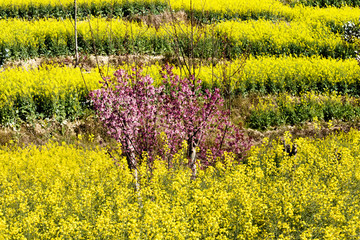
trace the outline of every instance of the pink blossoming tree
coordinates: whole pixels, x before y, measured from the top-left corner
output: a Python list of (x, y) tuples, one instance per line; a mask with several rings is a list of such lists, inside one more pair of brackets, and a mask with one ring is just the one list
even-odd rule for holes
[[(189, 166), (192, 170), (192, 178), (196, 178), (196, 160), (198, 156), (204, 165), (208, 165), (214, 163), (205, 161), (206, 150), (211, 149), (215, 160), (220, 158), (224, 151), (231, 151), (241, 156), (250, 146), (250, 140), (245, 138), (240, 129), (233, 125), (230, 121), (228, 112), (221, 110), (224, 101), (220, 94), (218, 89), (201, 91), (201, 80), (181, 78), (173, 73), (171, 67), (167, 65), (162, 69), (163, 84), (157, 87), (153, 86), (153, 79), (149, 76), (142, 76), (140, 70), (133, 69), (133, 73), (129, 74), (123, 70), (116, 71), (113, 78), (103, 79), (101, 88), (90, 93), (94, 107), (109, 134), (122, 144), (123, 152), (127, 155), (129, 169), (136, 169), (138, 162), (141, 158), (143, 152), (147, 152), (151, 162), (155, 154), (159, 154), (158, 141), (161, 131), (167, 135), (170, 154), (174, 154), (181, 147), (181, 143), (185, 140), (188, 145), (188, 152)], [(198, 147), (202, 150), (197, 154)]]

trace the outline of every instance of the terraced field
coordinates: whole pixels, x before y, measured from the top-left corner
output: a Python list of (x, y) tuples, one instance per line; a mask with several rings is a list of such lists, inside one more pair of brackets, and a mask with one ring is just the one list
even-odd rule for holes
[[(76, 25), (74, 0), (1, 0), (0, 6), (0, 239), (360, 239), (359, 217), (360, 161), (359, 154), (360, 102), (360, 59), (358, 55), (360, 40), (360, 2), (356, 0), (331, 1), (313, 0), (237, 0), (104, 0), (77, 0)], [(201, 80), (199, 86), (190, 86), (188, 92), (195, 88), (203, 107), (212, 106), (207, 100), (216, 98), (217, 88), (224, 104), (215, 106), (230, 116), (231, 123), (212, 132), (203, 145), (192, 142), (178, 131), (172, 136), (166, 129), (152, 140), (154, 152), (136, 152), (136, 166), (131, 165), (132, 156), (119, 133), (103, 125), (92, 92), (104, 88), (104, 84), (122, 74), (118, 69), (140, 69), (153, 80), (149, 91), (171, 90), (171, 76), (164, 77), (164, 66), (172, 67), (174, 74), (184, 78)], [(235, 134), (225, 150), (221, 149), (231, 137), (216, 138), (222, 131)], [(177, 148), (171, 148), (172, 137), (179, 141)], [(194, 123), (195, 133), (206, 123), (200, 122), (198, 126)], [(113, 85), (106, 89), (121, 89), (122, 85)], [(159, 107), (167, 99), (154, 100)], [(214, 128), (222, 117), (208, 125)], [(79, 53), (78, 62), (75, 56), (76, 45)], [(232, 132), (229, 125), (241, 130)], [(194, 165), (198, 169), (194, 177)], [(149, 124), (138, 129), (147, 129)]]

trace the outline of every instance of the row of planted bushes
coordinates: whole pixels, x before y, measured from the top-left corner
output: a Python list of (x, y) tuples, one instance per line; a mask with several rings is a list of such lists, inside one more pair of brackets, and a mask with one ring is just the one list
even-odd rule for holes
[[(169, 7), (166, 2), (160, 1), (99, 1), (94, 0), (90, 1), (78, 1), (77, 8), (77, 15), (80, 19), (89, 16), (114, 17), (125, 17), (137, 14), (143, 15), (146, 14), (159, 14)], [(74, 1), (63, 1), (59, 2), (49, 1), (48, 2), (44, 1), (10, 1), (10, 3), (3, 0), (0, 6), (0, 18), (21, 18), (31, 20), (31, 19), (48, 18), (73, 18), (74, 14)]]
[(194, 238), (251, 239), (357, 239), (360, 233), (360, 204), (358, 196), (360, 179), (360, 131), (352, 130), (348, 133), (341, 133), (317, 140), (301, 138), (292, 142), (290, 134), (284, 134), (285, 143), (291, 146), (296, 145), (296, 155), (291, 156), (285, 151), (283, 142), (264, 140), (263, 144), (252, 148), (244, 164), (234, 164), (231, 153), (226, 153), (214, 167), (200, 168), (196, 180), (190, 180), (190, 171), (186, 165), (187, 160), (184, 156), (184, 148), (177, 154), (167, 157), (174, 159), (176, 164), (169, 169), (165, 160), (157, 158), (150, 168), (145, 164), (139, 166), (139, 190), (135, 191), (134, 177), (127, 167), (126, 157), (119, 155), (116, 162), (107, 155), (107, 149), (99, 148), (88, 150), (76, 145), (59, 144), (52, 141), (43, 147), (31, 146), (23, 148), (10, 144), (0, 149), (0, 206), (0, 236), (4, 239), (18, 239), (22, 238), (37, 239), (65, 238), (88, 239), (190, 239)]
[[(169, 8), (169, 6), (177, 11), (185, 10), (189, 15), (191, 14), (200, 21), (208, 23), (234, 19), (265, 19), (274, 20), (278, 19), (295, 20), (320, 20), (326, 24), (334, 27), (334, 31), (340, 30), (343, 23), (349, 21), (355, 21), (360, 14), (360, 8), (341, 7), (341, 9), (334, 7), (330, 7), (321, 9), (309, 7), (305, 7), (301, 5), (290, 7), (276, 0), (263, 0), (243, 1), (225, 0), (220, 2), (216, 0), (208, 0), (205, 5), (202, 0), (186, 1), (179, 1), (175, 0), (167, 1), (162, 0), (150, 1), (127, 0), (115, 1), (82, 0), (78, 2), (78, 13), (79, 17), (83, 17), (89, 14), (93, 16), (114, 17), (121, 17), (136, 14), (157, 14)], [(0, 18), (23, 18), (28, 19), (48, 17), (62, 18), (73, 17), (73, 1), (67, 0), (59, 2), (46, 0), (42, 1), (17, 0), (11, 1), (5, 0), (0, 3)], [(345, 1), (334, 1), (338, 3), (342, 3)]]
[[(360, 109), (359, 102), (349, 97), (340, 97), (336, 98), (325, 96), (318, 96), (318, 99), (310, 99), (311, 92), (299, 98), (288, 95), (283, 95), (274, 99), (260, 99), (260, 103), (251, 105), (249, 115), (242, 119), (246, 126), (255, 129), (265, 130), (269, 127), (275, 127), (283, 125), (295, 125), (316, 119), (325, 121), (340, 120), (347, 121), (359, 119), (360, 115)], [(57, 121), (62, 122), (66, 120), (73, 120), (83, 116), (91, 109), (91, 105), (86, 95), (80, 96), (75, 92), (69, 93), (61, 93), (60, 96), (46, 96), (46, 91), (41, 91), (37, 94), (29, 96), (25, 96), (16, 95), (13, 102), (9, 105), (2, 105), (0, 111), (1, 123), (9, 125), (16, 126), (17, 120), (31, 122), (40, 118), (50, 118), (54, 117)], [(79, 89), (78, 91), (85, 93), (87, 89)], [(292, 98), (296, 100), (287, 101)]]
[[(238, 1), (236, 2), (227, 0), (227, 1), (220, 3), (216, 1), (212, 1), (205, 5), (200, 1), (193, 1), (194, 16), (198, 19), (204, 21), (216, 21), (236, 18), (249, 19), (253, 18), (257, 19), (263, 17), (271, 19), (281, 18), (285, 16), (289, 20), (292, 9), (274, 0), (266, 1), (255, 1), (245, 4), (245, 1)], [(78, 16), (82, 17), (90, 15), (107, 17), (111, 16), (122, 17), (134, 14), (147, 14), (145, 13), (157, 14), (171, 7), (177, 11), (182, 10), (190, 13), (190, 2), (170, 1), (164, 1), (160, 0), (154, 1), (142, 1), (134, 0), (128, 1), (124, 0), (120, 1), (113, 1), (107, 0), (103, 1), (93, 0), (78, 1)], [(0, 15), (1, 18), (24, 18), (28, 19), (48, 17), (62, 18), (67, 17), (72, 17), (74, 12), (74, 2), (66, 0), (61, 2), (47, 1), (49, 0), (41, 1), (16, 0), (14, 1), (3, 1), (0, 5), (1, 10)], [(275, 5), (277, 9), (281, 9), (282, 11), (269, 10), (269, 5)], [(230, 6), (236, 7), (230, 10)], [(208, 14), (199, 14), (202, 13), (206, 12)]]
[[(67, 119), (71, 120), (84, 115), (85, 111), (90, 107), (87, 97), (89, 91), (98, 88), (101, 77), (96, 68), (90, 74), (81, 72), (78, 68), (65, 68), (53, 65), (47, 65), (36, 69), (29, 70), (19, 69), (8, 69), (1, 73), (1, 82), (4, 86), (0, 91), (0, 124), (15, 124), (19, 120), (30, 122), (38, 118), (49, 118), (54, 117), (61, 122)], [(83, 73), (84, 79), (82, 77)]]
[[(359, 18), (360, 12), (360, 7), (345, 6), (338, 8), (330, 5), (325, 8), (316, 8), (298, 4), (298, 5), (291, 7), (282, 3), (277, 0), (254, 0), (250, 2), (242, 0), (241, 1), (227, 0), (222, 1), (210, 0), (204, 5), (202, 0), (186, 1), (179, 2), (175, 0), (171, 1), (171, 5), (174, 9), (179, 10), (184, 9), (189, 15), (192, 14), (197, 19), (202, 22), (208, 23), (225, 21), (228, 20), (239, 20), (260, 19), (275, 20), (282, 19), (291, 22), (292, 20), (303, 21), (321, 21), (325, 26), (330, 26), (333, 32), (342, 32), (341, 28), (344, 23), (350, 21), (355, 21)], [(334, 1), (338, 3), (342, 1)]]
[[(341, 94), (347, 94), (358, 97), (360, 88), (359, 75), (359, 67), (356, 59), (340, 60), (329, 58), (327, 59), (319, 57), (270, 57), (266, 56), (264, 57), (250, 57), (246, 62), (242, 74), (233, 76), (232, 81), (234, 91), (241, 94), (258, 93), (262, 95), (286, 92), (296, 95), (312, 90), (318, 92), (335, 91)], [(212, 76), (210, 68), (203, 68), (199, 75), (201, 79), (208, 79)], [(235, 72), (240, 61), (239, 60), (228, 64), (230, 70), (227, 70), (227, 76)], [(223, 67), (220, 63), (214, 73), (218, 76), (222, 76), (221, 70)], [(220, 84), (215, 81), (215, 85)]]
[[(356, 44), (345, 42), (340, 35), (332, 33), (330, 29), (323, 26), (321, 22), (306, 23), (298, 21), (289, 23), (282, 21), (276, 22), (261, 20), (240, 22), (230, 21), (195, 29), (194, 35), (196, 42), (191, 49), (191, 27), (184, 23), (174, 26), (164, 24), (158, 27), (148, 26), (144, 24), (124, 21), (120, 19), (110, 19), (94, 18), (89, 21), (79, 21), (78, 26), (78, 44), (81, 52), (103, 54), (145, 53), (150, 54), (175, 54), (174, 38), (178, 40), (178, 44), (187, 56), (193, 55), (198, 58), (204, 58), (224, 56), (228, 58), (235, 58), (247, 50), (254, 55), (301, 56), (310, 56), (319, 55), (324, 57), (345, 58), (355, 57)], [(45, 19), (30, 22), (17, 19), (0, 20), (0, 27), (2, 31), (0, 35), (0, 59), (15, 59), (42, 56), (73, 55), (75, 49), (73, 24), (70, 19), (65, 20)]]
[[(242, 70), (237, 67), (242, 64), (240, 59), (233, 62), (221, 62), (214, 67), (208, 66), (203, 66), (196, 73), (201, 80), (204, 89), (217, 87), (221, 88), (228, 83), (235, 94), (258, 94), (262, 95), (288, 92), (289, 94), (296, 95), (313, 90), (318, 93), (334, 92), (343, 95), (358, 97), (360, 92), (359, 67), (356, 60), (347, 60), (339, 61), (335, 59), (325, 59), (317, 57), (307, 58), (284, 57), (286, 58), (264, 57), (255, 58), (251, 56), (246, 62)], [(98, 69), (93, 69), (89, 72), (81, 72), (79, 68), (62, 67), (56, 64), (52, 65), (44, 65), (39, 68), (27, 70), (21, 68), (7, 69), (0, 73), (0, 120), (1, 125), (13, 122), (18, 118), (28, 122), (32, 119), (52, 117), (56, 115), (58, 119), (73, 119), (82, 115), (90, 107), (87, 98), (88, 92), (99, 88), (101, 76)], [(144, 73), (152, 76), (157, 84), (161, 84), (160, 64), (143, 66)], [(103, 68), (103, 75), (111, 75), (115, 70), (114, 66), (109, 69)], [(263, 126), (256, 124), (252, 127), (259, 128), (277, 124), (264, 121)], [(174, 72), (184, 77), (184, 72), (175, 67)], [(126, 69), (130, 66), (119, 66)]]
[(326, 95), (318, 95), (313, 92), (308, 92), (298, 97), (287, 94), (281, 94), (276, 97), (261, 98), (258, 103), (251, 108), (250, 113), (246, 120), (247, 123), (250, 128), (261, 129), (263, 130), (270, 126), (276, 127), (282, 125), (294, 125), (310, 121), (318, 121), (322, 120), (326, 121), (339, 120), (348, 121), (355, 120), (360, 118), (360, 103), (357, 99), (346, 96), (340, 96), (335, 93), (330, 93)]
[(258, 20), (256, 21), (250, 20), (241, 22), (235, 21), (227, 21), (216, 25), (215, 29), (223, 35), (230, 41), (230, 48), (227, 55), (231, 57), (238, 55), (247, 48), (255, 56), (259, 55), (292, 56), (311, 56), (318, 55), (323, 57), (342, 58), (344, 59), (355, 56), (354, 52), (356, 48), (356, 44), (350, 44), (345, 42), (341, 35), (333, 33), (330, 27), (326, 27), (321, 21), (294, 21), (290, 22), (282, 21), (276, 21)]

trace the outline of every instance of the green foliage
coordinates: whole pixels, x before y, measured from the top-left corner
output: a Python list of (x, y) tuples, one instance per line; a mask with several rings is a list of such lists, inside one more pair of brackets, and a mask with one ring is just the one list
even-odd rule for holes
[(294, 97), (290, 95), (281, 95), (273, 100), (270, 98), (261, 101), (252, 109), (250, 114), (246, 121), (249, 127), (264, 130), (269, 127), (273, 127), (283, 125), (295, 125), (316, 119), (326, 121), (337, 120), (350, 121), (360, 118), (360, 109), (359, 102), (355, 99), (348, 96), (343, 98), (335, 94), (326, 96), (313, 95), (311, 91), (310, 93), (303, 95), (299, 98)]
[[(89, 2), (79, 1), (77, 7), (78, 11), (77, 14), (79, 19), (87, 18), (88, 16), (103, 17), (125, 17), (132, 16), (136, 14), (142, 15), (151, 14), (158, 14), (168, 9), (167, 3), (162, 1), (113, 1), (112, 2), (106, 1), (95, 1)], [(6, 5), (0, 4), (0, 19), (13, 18), (20, 18), (30, 20), (44, 18), (73, 18), (74, 14), (74, 6), (71, 4), (32, 4), (31, 2), (27, 5)]]
[[(65, 93), (47, 95), (46, 92), (40, 92), (29, 95), (18, 95), (12, 96), (13, 101), (7, 103), (10, 105), (6, 105), (0, 108), (0, 125), (11, 125), (18, 121), (18, 123), (25, 122), (30, 123), (37, 119), (51, 118), (55, 117), (56, 121), (62, 122), (66, 120), (74, 120), (84, 115), (84, 114), (90, 107), (89, 103), (86, 99), (86, 96), (80, 93), (83, 96), (79, 96), (79, 92), (71, 92), (70, 91)], [(85, 92), (84, 88), (81, 92)]]
[[(190, 56), (190, 52), (193, 52), (193, 57), (207, 59), (211, 57), (233, 59), (238, 57), (247, 51), (255, 56), (300, 56), (304, 57), (319, 56), (326, 58), (338, 58), (345, 59), (355, 57), (356, 44), (343, 41), (339, 35), (332, 33), (328, 27), (324, 28), (320, 22), (316, 22), (316, 26), (298, 21), (291, 24), (282, 21), (274, 22), (264, 20), (243, 22), (227, 21), (214, 26), (203, 26), (195, 29), (195, 38), (191, 40), (192, 32), (190, 24), (182, 23), (174, 27), (169, 24), (164, 24), (159, 27), (116, 19), (92, 18), (91, 20), (78, 22), (78, 44), (80, 52), (92, 54), (133, 54), (174, 55), (173, 42), (175, 37), (186, 56)], [(0, 35), (0, 48), (3, 52), (2, 58), (13, 59), (22, 59), (45, 56), (73, 55), (75, 50), (73, 23), (69, 20), (58, 21), (54, 19), (42, 19), (30, 22), (16, 19), (0, 20), (0, 25), (3, 29)], [(7, 54), (3, 53), (7, 49)]]

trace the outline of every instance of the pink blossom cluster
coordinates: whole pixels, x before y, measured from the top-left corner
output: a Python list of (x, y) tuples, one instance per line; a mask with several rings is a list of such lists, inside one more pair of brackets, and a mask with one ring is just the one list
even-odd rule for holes
[[(101, 89), (95, 90), (89, 94), (99, 118), (103, 123), (109, 134), (122, 144), (123, 152), (128, 157), (129, 167), (133, 169), (141, 157), (143, 152), (147, 152), (151, 162), (155, 154), (164, 154), (159, 139), (162, 132), (166, 134), (170, 151), (171, 155), (178, 151), (181, 147), (181, 143), (185, 140), (188, 145), (188, 157), (194, 161), (196, 156), (205, 165), (213, 164), (225, 151), (231, 151), (239, 156), (239, 161), (244, 153), (250, 146), (250, 140), (246, 138), (238, 127), (231, 123), (229, 112), (222, 110), (224, 100), (221, 96), (219, 89), (201, 91), (201, 81), (194, 78), (181, 78), (177, 75), (173, 74), (171, 66), (167, 65), (162, 68), (163, 85), (154, 87), (152, 77), (142, 75), (140, 69), (133, 69), (132, 73), (128, 73), (124, 70), (116, 71), (113, 78), (103, 78)], [(206, 149), (211, 149), (214, 158), (212, 163), (206, 158)], [(200, 152), (197, 154), (196, 148), (200, 148)], [(162, 156), (168, 159), (172, 156)]]

